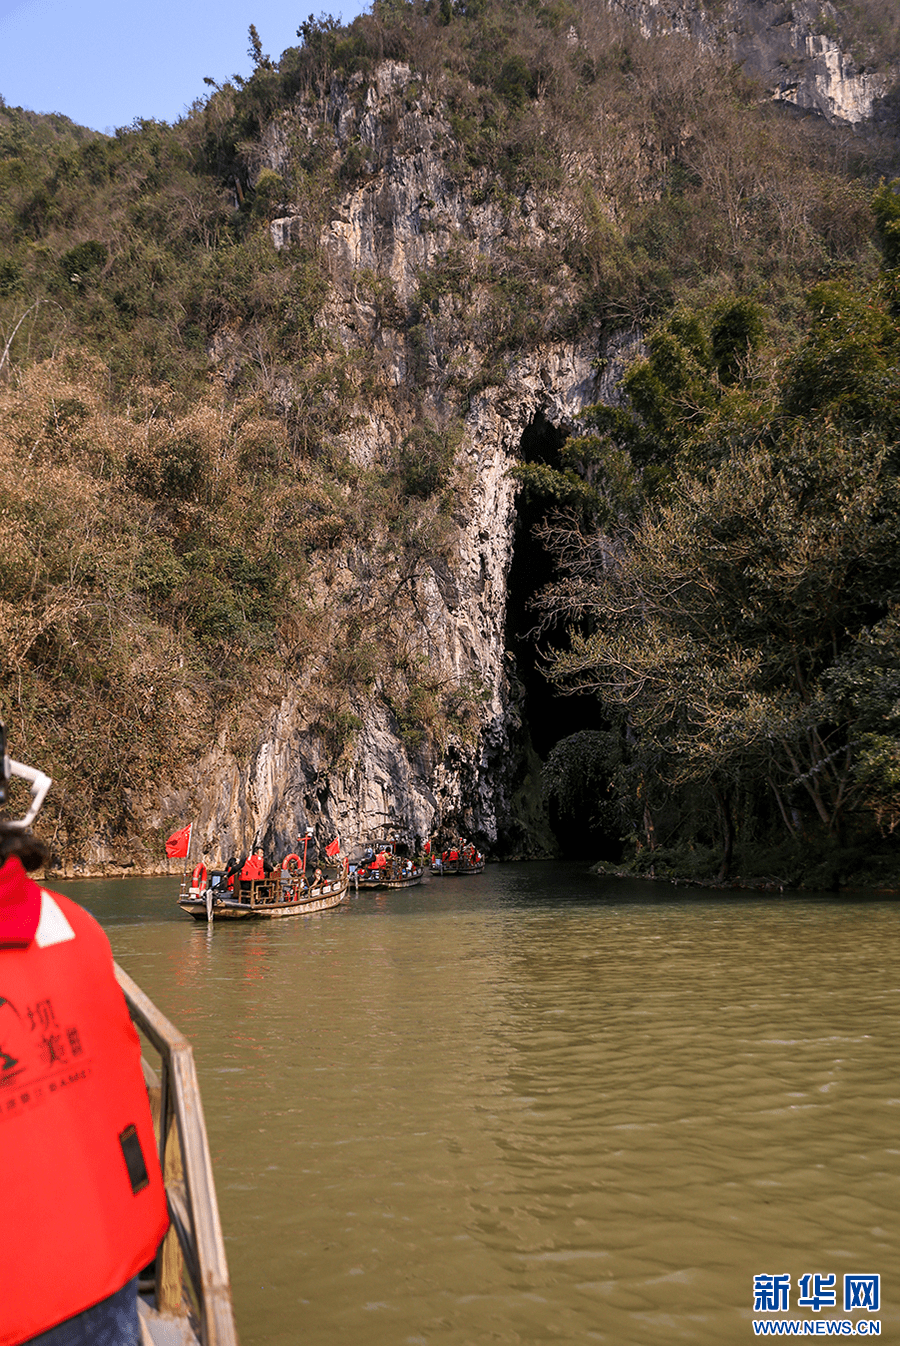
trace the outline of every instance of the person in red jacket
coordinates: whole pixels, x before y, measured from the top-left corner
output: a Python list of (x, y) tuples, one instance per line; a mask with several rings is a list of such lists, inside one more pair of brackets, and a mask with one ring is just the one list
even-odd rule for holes
[(115, 976), (109, 941), (96, 921), (76, 903), (33, 882), (27, 873), (45, 863), (46, 851), (28, 830), (50, 783), (44, 774), (10, 760), (5, 751), (5, 735), (0, 725), (0, 806), (11, 775), (31, 783), (32, 802), (23, 819), (0, 818), (0, 1145), (4, 1160), (3, 1194), (4, 1250), (0, 1262), (0, 1346), (139, 1346), (141, 1338), (137, 1307), (137, 1273), (152, 1261), (168, 1225), (165, 1196), (140, 1058), (140, 1043)]

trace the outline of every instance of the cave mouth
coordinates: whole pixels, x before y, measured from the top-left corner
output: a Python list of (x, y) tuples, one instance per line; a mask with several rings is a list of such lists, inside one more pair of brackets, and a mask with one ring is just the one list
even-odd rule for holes
[[(525, 732), (542, 764), (557, 743), (578, 731), (608, 729), (599, 700), (594, 695), (563, 695), (547, 678), (541, 668), (542, 656), (564, 646), (564, 632), (549, 630), (538, 638), (534, 630), (539, 616), (534, 606), (535, 595), (555, 578), (555, 560), (535, 532), (552, 507), (552, 499), (521, 491), (517, 500), (517, 514), (507, 586), (505, 646), (514, 663), (515, 674), (522, 688), (522, 712)], [(615, 860), (621, 855), (621, 839), (599, 826), (595, 820), (597, 801), (587, 793), (583, 802), (564, 811), (551, 799), (547, 818), (561, 857), (574, 859)], [(517, 457), (521, 463), (542, 463), (560, 472), (563, 467), (561, 453), (569, 431), (554, 425), (539, 411), (523, 432)]]

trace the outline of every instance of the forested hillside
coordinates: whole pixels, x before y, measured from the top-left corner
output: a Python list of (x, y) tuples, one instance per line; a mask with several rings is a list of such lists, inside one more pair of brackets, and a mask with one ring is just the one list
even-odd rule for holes
[[(798, 348), (787, 354), (771, 341), (770, 313), (745, 298), (706, 312), (680, 310), (652, 328), (645, 355), (628, 372), (626, 408), (595, 407), (585, 415), (586, 433), (567, 442), (563, 457), (582, 484), (577, 506), (559, 510), (544, 527), (547, 543), (559, 560), (561, 578), (539, 598), (546, 625), (567, 624), (572, 640), (551, 660), (551, 677), (599, 696), (610, 717), (610, 729), (577, 733), (555, 747), (547, 771), (552, 790), (569, 800), (591, 779), (606, 811), (629, 826), (640, 863), (698, 877), (711, 874), (710, 851), (719, 846), (718, 880), (728, 879), (740, 850), (742, 867), (825, 886), (877, 869), (864, 849), (900, 826), (900, 653), (897, 597), (900, 580), (900, 269), (900, 192), (883, 185), (874, 198), (888, 267), (879, 283), (861, 291), (842, 281), (823, 282), (808, 292), (808, 328)], [(559, 497), (572, 495), (570, 480), (560, 476)]]
[[(302, 708), (303, 732), (319, 743), (318, 800), (361, 770), (360, 743), (377, 717), (428, 790), (456, 770), (459, 805), (492, 787), (483, 752), (494, 718), (516, 725), (516, 679), (434, 646), (435, 590), (453, 612), (462, 538), (477, 527), (466, 504), (486, 468), (476, 446), (483, 405), (498, 405), (524, 359), (573, 348), (592, 350), (597, 403), (517, 469), (519, 514), (538, 554), (559, 556), (558, 580), (532, 610), (557, 684), (591, 689), (589, 728), (553, 748), (545, 784), (556, 809), (591, 789), (591, 813), (611, 855), (700, 875), (764, 872), (799, 878), (804, 847), (834, 846), (829, 882), (853, 869), (853, 847), (889, 847), (900, 815), (900, 745), (894, 693), (898, 364), (896, 137), (883, 117), (876, 133), (851, 132), (774, 107), (757, 85), (676, 37), (646, 38), (593, 4), (381, 3), (346, 28), (325, 17), (301, 24), (297, 46), (274, 59), (251, 28), (252, 77), (216, 86), (177, 126), (143, 122), (106, 137), (24, 135), (30, 116), (0, 107), (0, 701), (15, 750), (56, 777), (46, 832), (61, 862), (99, 853), (147, 864), (164, 832), (215, 788), (196, 764), (215, 752), (250, 770), (287, 696)], [(509, 852), (544, 807), (535, 771), (510, 784)], [(337, 244), (362, 201), (387, 247), (358, 262)], [(426, 180), (400, 230), (389, 190), (415, 163)], [(855, 16), (869, 43), (897, 36), (872, 2)], [(408, 236), (428, 262), (398, 262), (397, 239)]]

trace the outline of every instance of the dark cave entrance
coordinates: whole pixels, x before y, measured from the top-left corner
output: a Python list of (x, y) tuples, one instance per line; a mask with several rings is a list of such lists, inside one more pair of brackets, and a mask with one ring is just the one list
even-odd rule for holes
[[(555, 577), (554, 559), (534, 532), (548, 512), (549, 500), (528, 496), (523, 490), (517, 499), (517, 515), (507, 587), (506, 646), (515, 663), (515, 672), (523, 690), (522, 714), (534, 749), (543, 763), (551, 749), (561, 740), (578, 731), (606, 728), (599, 701), (595, 697), (562, 695), (542, 673), (540, 652), (560, 647), (566, 636), (560, 631), (549, 631), (536, 640), (533, 631), (539, 616), (532, 604), (536, 594)], [(548, 819), (562, 857), (577, 859), (617, 859), (621, 853), (621, 840), (600, 828), (593, 820), (596, 801), (587, 796), (581, 805), (564, 813), (551, 800)], [(561, 471), (561, 450), (569, 435), (538, 412), (522, 435), (518, 457), (521, 462), (541, 463)]]

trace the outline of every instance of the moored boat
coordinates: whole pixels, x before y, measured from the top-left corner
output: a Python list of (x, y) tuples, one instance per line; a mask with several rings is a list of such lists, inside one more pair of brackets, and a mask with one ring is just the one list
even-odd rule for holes
[(209, 870), (201, 863), (195, 866), (190, 880), (183, 879), (178, 905), (196, 920), (226, 920), (271, 919), (308, 914), (336, 907), (347, 900), (349, 884), (349, 866), (346, 858), (326, 866), (327, 873), (318, 868), (309, 878), (298, 856), (292, 854), (270, 871), (265, 870), (261, 857), (251, 856), (236, 873), (229, 868)]

